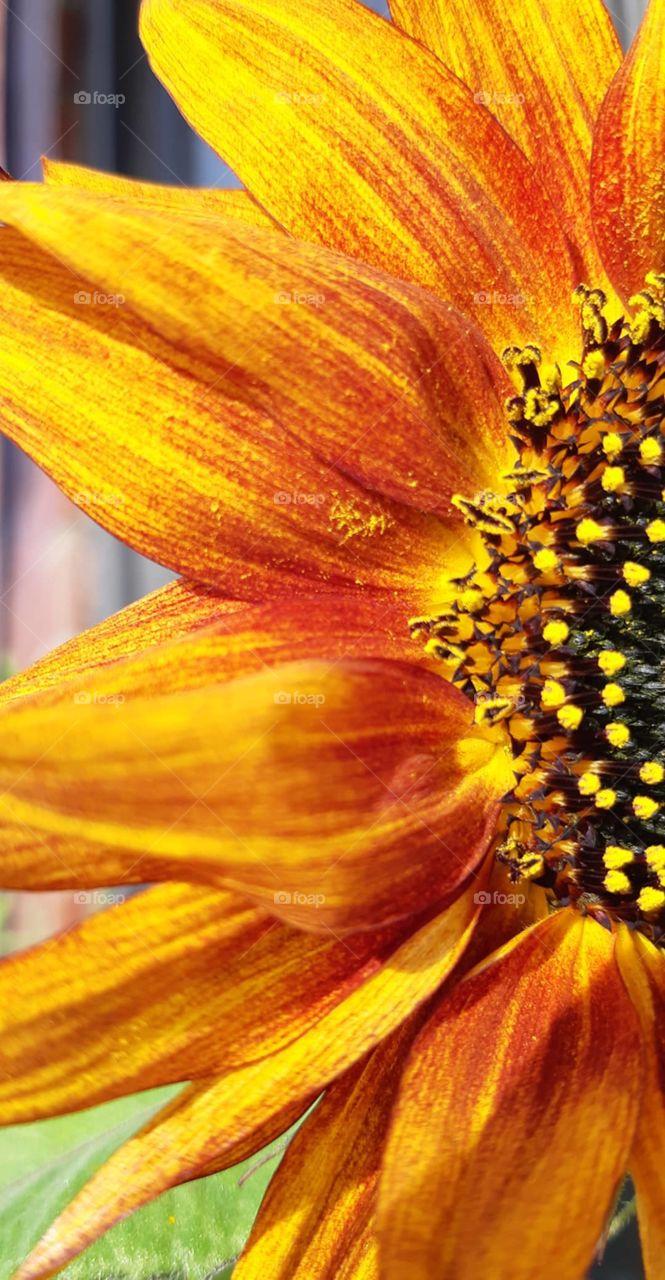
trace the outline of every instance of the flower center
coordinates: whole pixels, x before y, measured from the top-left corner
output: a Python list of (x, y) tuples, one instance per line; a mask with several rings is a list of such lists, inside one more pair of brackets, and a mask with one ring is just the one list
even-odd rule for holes
[(504, 721), (513, 750), (516, 784), (506, 800), (497, 854), (516, 880), (527, 876), (548, 889), (554, 901), (571, 902), (589, 913), (627, 920), (665, 943), (665, 636), (662, 631), (665, 587), (665, 275), (649, 275), (645, 291), (630, 301), (635, 315), (607, 326), (603, 292), (579, 287), (584, 353), (573, 380), (563, 387), (558, 369), (544, 370), (538, 348), (508, 349), (503, 359), (523, 388), (506, 405), (519, 460), (504, 480), (509, 492), (453, 499), (467, 521), (481, 535), (485, 553), (466, 577), (452, 582), (450, 605), (435, 617), (413, 620), (412, 629), (427, 637), (427, 649), (446, 664), (446, 673), (475, 703), (478, 722)]

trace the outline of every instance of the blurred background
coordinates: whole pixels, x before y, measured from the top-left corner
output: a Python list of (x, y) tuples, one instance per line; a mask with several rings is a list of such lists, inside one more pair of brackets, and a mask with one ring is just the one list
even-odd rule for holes
[[(193, 134), (150, 71), (137, 36), (138, 0), (0, 0), (0, 140), (0, 163), (18, 180), (39, 181), (41, 155), (171, 185), (224, 186), (236, 184), (230, 169)], [(134, 554), (77, 510), (33, 464), (5, 441), (0, 443), (0, 477), (2, 536), (0, 547), (0, 657), (4, 674), (25, 668), (40, 655), (166, 581), (168, 573)], [(6, 895), (0, 902), (0, 948), (6, 952), (72, 925), (87, 910), (68, 894)], [(635, 1232), (628, 1229), (610, 1247), (604, 1265), (592, 1274), (618, 1280), (637, 1280), (642, 1274)], [(630, 44), (644, 8), (644, 0), (613, 0), (609, 8), (624, 48)], [(117, 96), (117, 105), (76, 100), (93, 91)], [(387, 17), (385, 0), (376, 0), (372, 7)]]

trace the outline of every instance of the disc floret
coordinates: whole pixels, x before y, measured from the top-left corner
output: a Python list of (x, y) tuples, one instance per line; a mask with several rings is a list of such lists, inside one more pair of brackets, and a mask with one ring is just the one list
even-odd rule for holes
[(605, 917), (623, 919), (665, 942), (665, 495), (665, 276), (651, 274), (644, 291), (632, 300), (633, 315), (608, 323), (603, 292), (581, 286), (577, 291), (584, 342), (583, 358), (565, 385), (557, 368), (546, 368), (536, 346), (506, 350), (503, 360), (521, 389), (505, 405), (519, 462), (505, 478), (505, 492), (453, 499), (466, 520), (482, 537), (485, 555), (465, 578), (453, 581), (450, 605), (435, 617), (415, 620), (412, 628), (426, 637), (428, 649), (446, 665), (446, 673), (474, 702), (478, 722), (504, 723), (513, 751), (516, 784), (506, 801), (497, 855), (515, 878), (529, 877), (547, 888), (553, 899)]

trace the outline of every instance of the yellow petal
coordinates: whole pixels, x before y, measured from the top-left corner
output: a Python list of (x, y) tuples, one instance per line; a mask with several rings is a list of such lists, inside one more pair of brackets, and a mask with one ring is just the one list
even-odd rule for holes
[[(44, 706), (39, 698), (19, 699), (5, 707), (0, 745), (0, 840), (4, 885), (105, 885), (137, 880), (192, 879), (236, 889), (292, 923), (308, 929), (375, 927), (447, 900), (476, 873), (494, 829), (500, 798), (511, 786), (512, 774), (502, 738), (473, 727), (471, 704), (436, 674), (392, 660), (296, 661), (222, 683), (203, 684), (186, 691), (146, 695), (132, 690), (131, 663), (126, 693), (122, 693), (121, 663), (112, 668), (112, 693), (100, 683), (93, 691), (85, 675)], [(180, 647), (177, 643), (156, 654), (166, 689), (168, 665), (178, 664)], [(204, 660), (210, 671), (213, 649)]]
[(589, 1267), (627, 1161), (639, 1108), (641, 1057), (637, 1023), (615, 963), (613, 937), (595, 922), (563, 911), (514, 940), (453, 988), (414, 1045), (395, 1109), (381, 1183), (378, 1227), (382, 1275), (388, 1280), (476, 1280), (481, 1276), (504, 1280), (580, 1280)]
[(313, 1280), (378, 1280), (378, 1263), (374, 1224), (374, 1204), (385, 1136), (404, 1060), (416, 1028), (414, 1018), (371, 1054), (368, 1060), (336, 1082), (296, 1135), (269, 1188), (245, 1250), (234, 1272), (238, 1280)]
[[(44, 1280), (126, 1215), (174, 1185), (237, 1163), (285, 1130), (326, 1085), (356, 1063), (403, 1022), (440, 985), (462, 954), (473, 926), (476, 909), (469, 894), (444, 915), (423, 926), (362, 989), (324, 1016), (313, 1029), (276, 1054), (231, 1073), (221, 1080), (192, 1085), (108, 1161), (63, 1212), (17, 1274), (14, 1280)], [(362, 1270), (352, 1280), (371, 1280)]]
[(522, 0), (514, 6), (499, 0), (392, 0), (391, 8), (395, 21), (408, 33), (420, 40), (472, 89), (475, 99), (495, 116), (532, 162), (539, 179), (557, 204), (576, 251), (576, 266), (584, 280), (606, 286), (604, 270), (596, 247), (591, 226), (589, 183), (593, 126), (612, 76), (621, 64), (621, 50), (611, 19), (601, 0)]
[[(353, 935), (343, 942), (331, 933), (313, 935), (290, 929), (232, 894), (175, 884), (148, 889), (121, 905), (104, 910), (70, 931), (0, 963), (0, 1124), (11, 1124), (92, 1106), (118, 1096), (164, 1084), (223, 1073), (276, 1052), (313, 1027), (330, 1009), (340, 1004), (386, 963), (405, 936), (405, 926)], [(117, 889), (81, 896), (100, 905), (123, 898)]]
[(608, 273), (622, 296), (627, 299), (643, 287), (646, 272), (665, 270), (665, 181), (663, 177), (663, 154), (665, 147), (665, 0), (651, 0), (644, 19), (627, 57), (614, 79), (606, 97), (595, 128), (592, 170), (592, 201), (595, 233)]
[(116, 174), (108, 173), (69, 163), (55, 161), (45, 157), (42, 161), (44, 180), (50, 186), (64, 187), (106, 196), (112, 196), (139, 207), (179, 212), (187, 216), (213, 218), (220, 215), (232, 218), (248, 225), (272, 228), (277, 226), (246, 191), (240, 189), (175, 187), (140, 181)]
[(332, 468), (329, 489), (338, 471), (373, 490), (414, 507), (451, 518), (451, 494), (496, 482), (498, 470), (510, 456), (502, 398), (509, 387), (499, 363), (468, 321), (420, 289), (406, 286), (321, 249), (239, 223), (174, 217), (95, 195), (10, 183), (0, 192), (0, 214), (40, 245), (111, 295), (124, 297), (128, 309), (171, 343), (171, 361), (179, 362), (207, 382), (260, 413), (277, 420)]
[(568, 304), (573, 270), (554, 210), (526, 158), (460, 81), (423, 48), (353, 0), (246, 0), (143, 0), (140, 31), (152, 65), (192, 125), (213, 145), (266, 209), (291, 232), (361, 258), (396, 275), (423, 284), (474, 315), (499, 351), (512, 341), (557, 344), (562, 360), (578, 353), (578, 332)]
[[(33, 457), (87, 513), (135, 548), (196, 580), (212, 584), (229, 596), (252, 598), (299, 593), (360, 585), (400, 588), (439, 574), (447, 537), (440, 522), (368, 491), (270, 416), (239, 401), (213, 366), (178, 352), (124, 304), (110, 304), (111, 291), (100, 290), (105, 302), (92, 303), (99, 290), (63, 263), (64, 245), (54, 258), (6, 226), (1, 232), (4, 255), (0, 269), (4, 301), (0, 314), (0, 422), (4, 431)], [(357, 433), (358, 407), (337, 394), (340, 371), (331, 354), (325, 377), (333, 380), (321, 403), (335, 403), (338, 423), (347, 411)], [(80, 202), (104, 203), (113, 222), (117, 201), (69, 191), (41, 188), (48, 201), (75, 209)], [(385, 361), (370, 372), (369, 380), (396, 412), (384, 377)], [(137, 215), (160, 225), (182, 225), (179, 217), (151, 212)], [(378, 433), (369, 390), (365, 404), (369, 426)], [(23, 184), (5, 183), (23, 205), (27, 192)], [(288, 324), (273, 297), (270, 312), (288, 331)], [(183, 285), (172, 262), (173, 303)], [(253, 232), (228, 219), (225, 225), (246, 236)], [(452, 471), (451, 452), (441, 443), (438, 457), (445, 458)], [(204, 288), (215, 293), (206, 274)], [(227, 331), (237, 323), (229, 314)], [(277, 245), (286, 238), (269, 236)]]

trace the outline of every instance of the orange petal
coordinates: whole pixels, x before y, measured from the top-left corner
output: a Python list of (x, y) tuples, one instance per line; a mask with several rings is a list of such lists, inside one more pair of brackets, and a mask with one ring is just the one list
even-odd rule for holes
[(343, 658), (390, 658), (421, 664), (440, 673), (438, 661), (428, 658), (421, 644), (410, 635), (404, 601), (368, 592), (352, 592), (252, 605), (224, 599), (203, 588), (181, 581), (168, 584), (50, 652), (28, 669), (0, 683), (0, 705), (39, 691), (44, 696), (49, 689), (55, 702), (62, 697), (64, 682), (73, 682), (67, 696), (82, 692), (99, 701), (118, 693), (126, 698), (196, 689), (286, 662), (311, 658), (325, 658), (332, 664)]
[[(174, 349), (124, 305), (76, 303), (76, 296), (94, 297), (88, 281), (6, 226), (1, 232), (4, 250), (0, 273), (4, 289), (0, 325), (0, 421), (4, 431), (33, 457), (86, 512), (135, 548), (192, 578), (244, 599), (289, 595), (361, 585), (411, 590), (416, 577), (421, 583), (439, 576), (449, 536), (439, 521), (369, 492), (270, 417), (229, 396), (209, 364), (178, 371), (173, 365)], [(98, 197), (42, 188), (49, 203), (102, 202)], [(388, 394), (375, 365), (373, 377), (376, 392)], [(154, 212), (140, 215), (164, 225), (164, 217)], [(21, 183), (4, 183), (3, 190), (27, 190)], [(103, 201), (113, 218), (116, 200)], [(357, 429), (358, 406), (348, 406)], [(289, 308), (272, 305), (272, 312), (281, 315)], [(226, 226), (252, 233), (227, 219)]]
[[(36, 698), (21, 699), (5, 707), (0, 753), (2, 875), (6, 885), (113, 884), (135, 880), (194, 879), (236, 889), (295, 924), (309, 929), (374, 927), (449, 899), (476, 873), (494, 829), (500, 799), (513, 782), (503, 738), (473, 727), (472, 704), (437, 675), (408, 664), (378, 660), (295, 662), (230, 681), (167, 694), (108, 693), (69, 686), (48, 706)], [(180, 655), (177, 644), (156, 654), (164, 669)], [(118, 666), (112, 672), (116, 686), (122, 683)]]
[(470, 323), (428, 294), (316, 247), (237, 222), (174, 217), (91, 194), (9, 183), (0, 191), (1, 216), (108, 294), (124, 296), (128, 308), (172, 344), (171, 360), (184, 362), (186, 370), (254, 410), (277, 420), (330, 467), (328, 493), (338, 472), (380, 494), (451, 519), (451, 494), (496, 483), (498, 470), (511, 459), (502, 399), (510, 387), (498, 361)]
[(208, 1125), (220, 1125), (226, 1117), (216, 1106), (216, 1086), (205, 1083), (185, 1090), (168, 1106), (157, 1114), (146, 1128), (119, 1149), (99, 1170), (58, 1217), (13, 1276), (11, 1280), (48, 1280), (112, 1226), (165, 1190), (196, 1177), (203, 1177), (243, 1161), (287, 1131), (315, 1098), (308, 1099), (272, 1112), (267, 1120), (226, 1147), (226, 1158), (219, 1166), (212, 1158), (206, 1162), (204, 1153), (212, 1147)]
[(403, 1064), (416, 1028), (412, 1020), (374, 1051), (368, 1059), (336, 1082), (293, 1139), (282, 1163), (270, 1185), (245, 1251), (235, 1269), (235, 1280), (308, 1280), (379, 1280), (374, 1221), (375, 1198), (386, 1131)]
[[(93, 683), (103, 679), (105, 691), (112, 692), (112, 665), (124, 658), (135, 658), (163, 643), (195, 636), (207, 628), (234, 630), (229, 616), (243, 607), (239, 602), (228, 600), (203, 587), (178, 579), (154, 591), (48, 653), (27, 669), (0, 683), (0, 705), (32, 693), (59, 688), (65, 681), (79, 677), (88, 670)], [(255, 616), (250, 608), (249, 617)]]
[[(472, 929), (476, 909), (469, 894), (409, 939), (377, 974), (339, 1006), (333, 1009), (310, 1031), (276, 1054), (232, 1073), (218, 1081), (198, 1083), (183, 1093), (109, 1160), (63, 1212), (17, 1274), (14, 1280), (40, 1280), (57, 1270), (118, 1221), (171, 1186), (239, 1162), (285, 1130), (326, 1085), (356, 1063), (400, 1025), (441, 984), (462, 953)], [(370, 1280), (362, 1271), (353, 1280)]]
[(648, 9), (627, 58), (612, 82), (596, 124), (592, 164), (592, 202), (595, 233), (608, 272), (615, 286), (626, 299), (642, 288), (647, 271), (665, 271), (665, 181), (663, 177), (663, 155), (665, 148), (665, 0), (650, 0)]
[[(333, 934), (313, 935), (288, 928), (232, 894), (177, 884), (153, 888), (28, 951), (0, 963), (0, 1124), (13, 1124), (98, 1104), (114, 1097), (160, 1085), (225, 1072), (278, 1051), (314, 1026), (331, 1008), (342, 1003), (386, 962), (404, 937), (404, 927), (361, 933), (339, 942)], [(116, 889), (95, 895), (102, 903), (119, 897)]]
[(637, 1192), (637, 1206), (642, 1253), (647, 1280), (662, 1280), (665, 1275), (665, 1173), (663, 1169), (662, 1153), (665, 1142), (665, 1101), (663, 1091), (663, 1073), (665, 1069), (665, 955), (638, 932), (622, 931), (616, 950), (620, 968), (641, 1022), (645, 1049), (646, 1077), (634, 1145), (630, 1156), (629, 1167)]
[(141, 33), (153, 67), (190, 122), (224, 158), (262, 205), (293, 234), (354, 255), (405, 279), (422, 283), (475, 317), (499, 351), (512, 341), (557, 342), (562, 360), (579, 352), (578, 328), (570, 310), (571, 262), (554, 210), (526, 158), (462, 83), (427, 51), (354, 0), (220, 0), (142, 0)]
[(391, 0), (391, 10), (398, 25), (425, 44), (470, 87), (476, 100), (487, 107), (532, 161), (539, 179), (557, 205), (575, 249), (576, 266), (582, 279), (601, 286), (606, 280), (591, 228), (589, 180), (593, 126), (612, 76), (621, 64), (621, 50), (611, 19), (601, 0), (521, 0), (516, 7), (494, 0)]
[(415, 1044), (398, 1099), (386, 1152), (379, 1202), (380, 1273), (389, 1280), (476, 1280), (480, 1275), (503, 1280), (579, 1280), (587, 1271), (627, 1161), (639, 1106), (641, 1062), (638, 1027), (614, 960), (614, 939), (599, 924), (566, 911), (548, 919), (509, 944), (452, 990)]
[(56, 161), (44, 157), (42, 161), (44, 180), (48, 185), (70, 188), (116, 198), (140, 207), (179, 212), (187, 216), (230, 217), (248, 225), (273, 228), (277, 226), (245, 190), (237, 189), (176, 187), (138, 181), (121, 175), (108, 173), (73, 164)]

